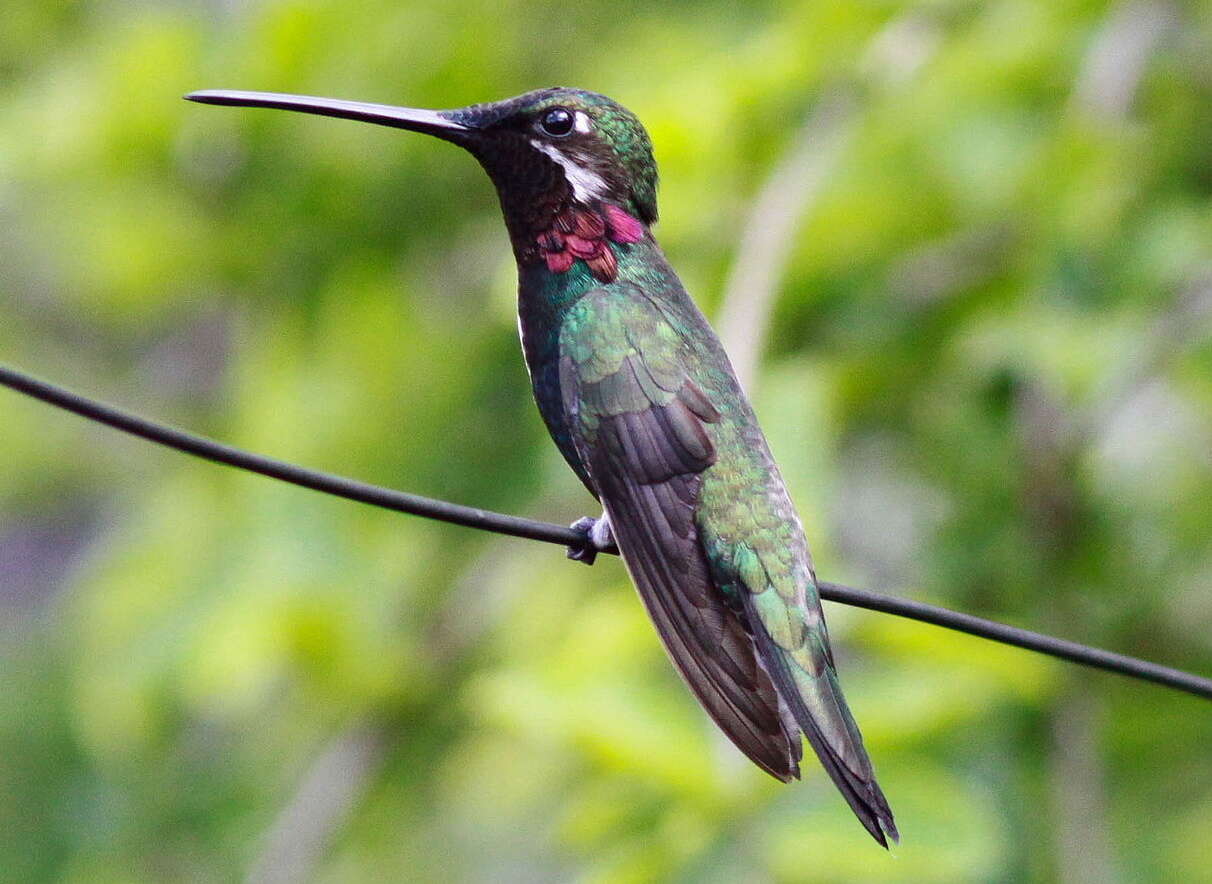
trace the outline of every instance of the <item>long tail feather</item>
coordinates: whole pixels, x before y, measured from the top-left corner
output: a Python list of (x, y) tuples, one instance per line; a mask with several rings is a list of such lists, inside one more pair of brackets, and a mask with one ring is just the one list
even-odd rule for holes
[(805, 671), (771, 639), (750, 597), (745, 600), (746, 614), (760, 655), (776, 689), (815, 752), (829, 776), (863, 825), (881, 846), (888, 847), (888, 839), (899, 842), (899, 834), (889, 805), (877, 782), (859, 730), (842, 695), (833, 666), (825, 657), (822, 649), (818, 676)]

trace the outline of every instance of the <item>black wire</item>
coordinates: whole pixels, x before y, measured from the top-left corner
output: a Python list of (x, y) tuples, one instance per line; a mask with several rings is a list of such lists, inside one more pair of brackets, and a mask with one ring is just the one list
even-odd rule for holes
[[(0, 385), (111, 427), (205, 459), (363, 503), (459, 525), (565, 546), (581, 547), (585, 541), (583, 535), (569, 528), (405, 493), (298, 466), (236, 448), (160, 424), (79, 395), (0, 364)], [(1150, 682), (1212, 699), (1212, 679), (1161, 665), (931, 605), (823, 581), (819, 585), (821, 596), (828, 600), (924, 622)]]
[(388, 509), (509, 535), (567, 545), (582, 543), (584, 539), (574, 531), (539, 521), (515, 517), (397, 491), (310, 469), (246, 451), (155, 422), (87, 398), (0, 364), (0, 384), (50, 404), (119, 430), (214, 462), (231, 466), (315, 490)]

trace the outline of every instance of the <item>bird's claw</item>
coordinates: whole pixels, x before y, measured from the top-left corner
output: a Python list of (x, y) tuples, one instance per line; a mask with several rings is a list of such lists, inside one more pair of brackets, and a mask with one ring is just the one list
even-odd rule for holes
[(581, 517), (569, 527), (582, 536), (580, 545), (570, 545), (567, 549), (567, 557), (572, 560), (581, 562), (587, 565), (593, 565), (599, 552), (617, 552), (608, 517), (604, 514), (601, 518)]

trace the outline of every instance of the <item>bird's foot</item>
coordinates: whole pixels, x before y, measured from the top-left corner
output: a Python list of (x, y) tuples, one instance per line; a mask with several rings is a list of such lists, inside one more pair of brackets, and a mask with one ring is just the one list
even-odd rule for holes
[(608, 516), (604, 513), (598, 519), (583, 517), (574, 522), (570, 527), (583, 537), (580, 545), (570, 545), (567, 550), (567, 558), (590, 565), (594, 563), (599, 552), (618, 553)]

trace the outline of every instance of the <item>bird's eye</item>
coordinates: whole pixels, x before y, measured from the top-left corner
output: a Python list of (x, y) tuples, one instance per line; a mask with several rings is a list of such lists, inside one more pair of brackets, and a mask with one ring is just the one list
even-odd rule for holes
[(567, 136), (573, 129), (575, 120), (572, 112), (566, 108), (558, 107), (546, 111), (540, 119), (540, 126), (545, 134), (555, 137)]

